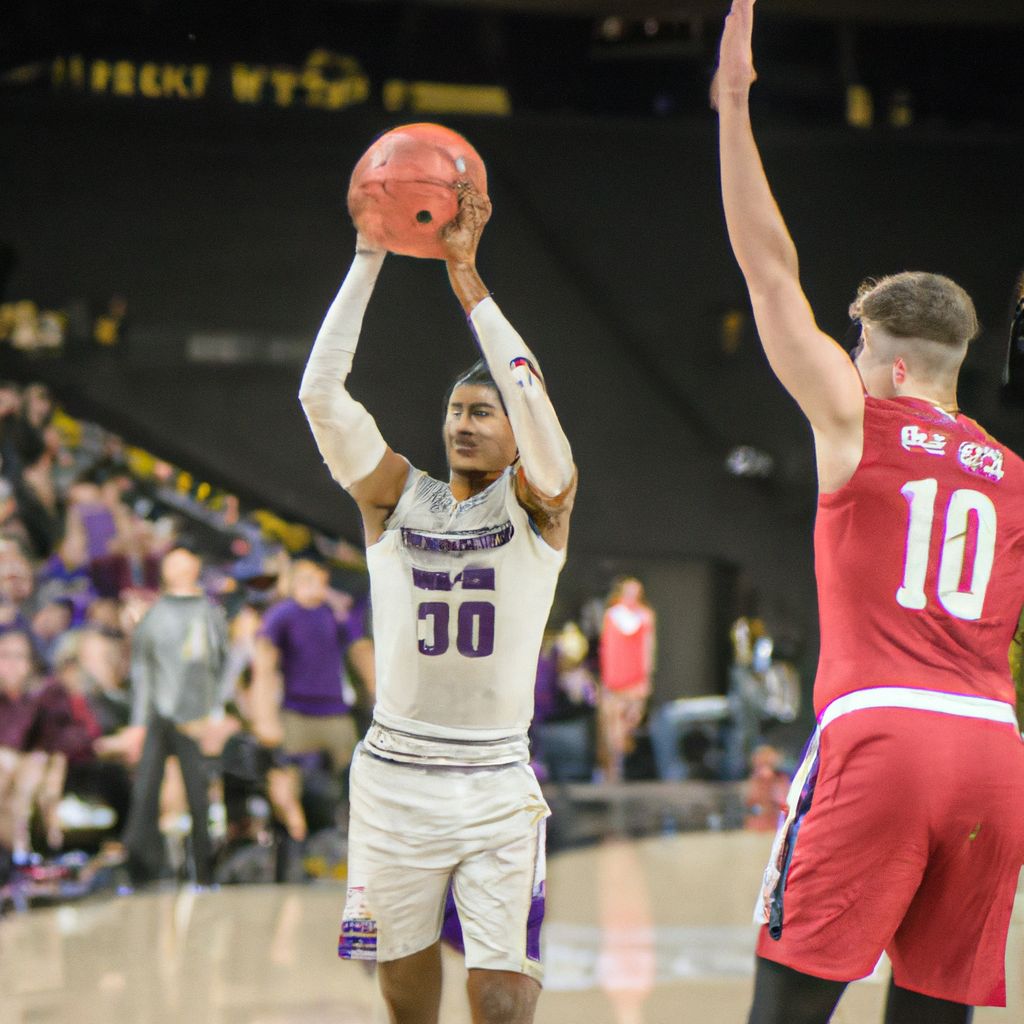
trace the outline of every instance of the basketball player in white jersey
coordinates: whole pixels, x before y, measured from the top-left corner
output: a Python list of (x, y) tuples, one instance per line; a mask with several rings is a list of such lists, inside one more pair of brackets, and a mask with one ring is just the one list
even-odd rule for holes
[(463, 928), (472, 1018), (478, 1024), (531, 1024), (541, 981), (539, 933), (544, 897), (544, 821), (549, 812), (529, 763), (527, 736), (541, 639), (565, 553), (576, 475), (570, 450), (529, 349), (505, 319), (475, 270), (476, 247), (491, 210), (488, 199), (463, 185), (458, 219), (446, 230), (449, 277), (486, 359), (456, 384), (450, 394), (443, 429), (450, 469), (449, 482), (431, 479), (387, 446), (369, 413), (344, 390), (364, 313), (385, 254), (358, 241), (354, 262), (316, 338), (299, 397), (330, 473), (357, 501), (364, 523), (374, 616), (378, 699), (372, 724), (352, 763), (348, 892), (338, 953), (344, 958), (376, 960), (385, 1001), (394, 1024), (437, 1024), (441, 982), (439, 936), (450, 881)]

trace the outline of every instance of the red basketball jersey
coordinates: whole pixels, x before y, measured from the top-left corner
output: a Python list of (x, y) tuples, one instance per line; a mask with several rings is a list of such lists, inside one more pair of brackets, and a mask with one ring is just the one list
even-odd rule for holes
[(1024, 601), (1024, 462), (963, 415), (954, 419), (923, 400), (904, 398), (881, 400), (866, 398), (863, 457), (852, 479), (838, 491), (819, 497), (814, 539), (819, 600), (821, 649), (814, 694), (818, 715), (833, 699), (855, 690), (883, 686), (902, 686), (978, 696), (1014, 703), (1015, 695), (1007, 655)]

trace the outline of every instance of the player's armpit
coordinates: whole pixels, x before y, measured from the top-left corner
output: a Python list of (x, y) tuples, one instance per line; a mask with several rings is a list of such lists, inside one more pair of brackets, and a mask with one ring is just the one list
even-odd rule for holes
[(378, 541), (383, 531), (385, 522), (389, 518), (401, 497), (409, 477), (410, 462), (387, 446), (384, 453), (374, 470), (363, 478), (351, 484), (347, 489), (358, 505), (363, 519), (366, 545), (370, 546)]
[(549, 546), (555, 550), (562, 550), (566, 546), (568, 535), (569, 520), (574, 503), (578, 481), (578, 471), (574, 468), (572, 480), (568, 487), (560, 494), (552, 498), (545, 496), (532, 486), (521, 464), (516, 469), (514, 480), (515, 494), (521, 506), (526, 510), (541, 536)]

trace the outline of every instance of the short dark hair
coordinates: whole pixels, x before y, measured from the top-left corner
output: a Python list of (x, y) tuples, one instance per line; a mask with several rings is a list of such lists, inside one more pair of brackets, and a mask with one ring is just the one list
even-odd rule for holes
[(450, 387), (445, 397), (443, 410), (446, 417), (449, 405), (455, 389), (461, 386), (482, 386), (490, 388), (496, 393), (503, 410), (507, 413), (501, 393), (485, 360), (480, 359), (473, 366), (457, 377)]
[(964, 289), (948, 278), (941, 275), (921, 272), (904, 272), (875, 281), (870, 279), (861, 284), (856, 299), (849, 308), (850, 317), (855, 321), (866, 321), (877, 325), (896, 338), (922, 338), (955, 348), (964, 347), (979, 334), (980, 329), (973, 301)]

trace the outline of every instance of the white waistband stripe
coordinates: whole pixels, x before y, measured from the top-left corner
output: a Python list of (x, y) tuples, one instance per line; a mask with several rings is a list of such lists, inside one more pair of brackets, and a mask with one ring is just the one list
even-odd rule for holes
[(1018, 725), (1014, 707), (1006, 702), (974, 696), (919, 689), (899, 687), (878, 687), (851, 692), (831, 702), (822, 713), (819, 724), (822, 729), (837, 718), (854, 711), (875, 708), (904, 708), (930, 711), (963, 717), (988, 720), (1011, 725), (1017, 730)]

